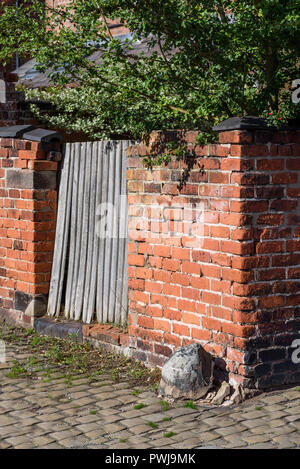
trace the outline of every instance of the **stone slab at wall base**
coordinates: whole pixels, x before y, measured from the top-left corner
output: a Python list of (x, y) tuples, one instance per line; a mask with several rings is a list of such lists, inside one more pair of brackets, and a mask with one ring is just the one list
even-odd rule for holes
[[(223, 367), (231, 384), (261, 389), (279, 385), (300, 382), (300, 364), (293, 361), (294, 341), (300, 337), (300, 130), (272, 130), (267, 128), (262, 120), (249, 118), (225, 121), (219, 128), (219, 143), (203, 147), (195, 144), (197, 132), (157, 132), (152, 134), (149, 140), (128, 149), (129, 257), (129, 332), (134, 350), (133, 355), (152, 365), (162, 366), (174, 351), (183, 346), (197, 342), (216, 358), (219, 367)], [(167, 144), (172, 141), (187, 149), (183, 158), (170, 154), (170, 162), (148, 170), (143, 163), (143, 157), (171, 152)], [(186, 232), (184, 222), (192, 229)]]

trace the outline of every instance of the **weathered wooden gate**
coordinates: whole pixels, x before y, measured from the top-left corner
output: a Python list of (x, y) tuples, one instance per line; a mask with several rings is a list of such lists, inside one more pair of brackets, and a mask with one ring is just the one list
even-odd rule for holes
[(126, 178), (126, 150), (130, 142), (126, 141), (103, 141), (86, 143), (70, 143), (66, 145), (60, 184), (56, 237), (47, 314), (58, 316), (63, 313), (66, 318), (77, 320), (89, 323), (94, 319), (101, 323), (111, 322), (121, 324), (126, 323), (127, 315), (128, 282), (127, 271), (127, 211)]

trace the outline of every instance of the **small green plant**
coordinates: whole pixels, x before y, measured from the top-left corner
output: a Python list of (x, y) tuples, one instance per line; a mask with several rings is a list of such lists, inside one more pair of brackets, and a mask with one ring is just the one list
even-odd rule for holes
[(162, 406), (162, 411), (166, 411), (170, 409), (170, 407), (169, 403), (163, 400), (160, 400), (161, 408)]
[(31, 337), (31, 345), (34, 346), (45, 344), (49, 341), (49, 338), (45, 336), (43, 336), (35, 335)]
[(68, 333), (68, 339), (69, 341), (73, 341), (78, 343), (79, 337), (79, 333), (77, 332), (75, 333)]
[(44, 377), (43, 382), (46, 383), (51, 382), (51, 378), (49, 377), (45, 378)]
[(171, 421), (171, 417), (165, 417), (164, 416), (163, 421), (168, 422), (166, 421)]
[(164, 164), (166, 167), (171, 160), (171, 155), (169, 154), (164, 153), (156, 156), (148, 156), (143, 159), (143, 163), (147, 169), (151, 169), (151, 170), (156, 166), (160, 166)]
[(296, 388), (296, 391), (300, 391), (300, 386)]
[(6, 373), (6, 376), (9, 378), (17, 378), (20, 376), (29, 374), (25, 366), (21, 363), (16, 360), (13, 360), (13, 365), (11, 368), (10, 372)]
[(138, 410), (143, 408), (146, 407), (146, 404), (142, 403), (138, 403), (140, 404), (136, 404), (134, 407), (134, 409)]
[(197, 408), (195, 404), (194, 405), (193, 401), (186, 401), (183, 406), (183, 407), (187, 408), (191, 408), (192, 409), (197, 410)]
[(152, 385), (151, 388), (154, 393), (157, 393), (158, 391), (159, 385), (159, 381), (158, 381)]
[(261, 406), (257, 406), (256, 405), (255, 410), (259, 411), (262, 410), (263, 407)]
[(166, 432), (163, 436), (165, 437), (163, 438), (169, 438), (175, 435), (176, 435), (176, 433), (172, 431), (171, 431), (167, 433)]
[(114, 380), (112, 381), (117, 381), (118, 377), (118, 374), (119, 372), (117, 368), (113, 368), (115, 369), (112, 369), (110, 374), (112, 379)]
[(124, 438), (120, 438), (119, 442), (121, 443), (125, 443), (126, 441), (126, 439)]
[(93, 415), (97, 414), (97, 410), (90, 410), (89, 414), (90, 413), (92, 415)]
[(143, 391), (136, 389), (134, 389), (131, 394), (135, 396), (137, 396)]
[(38, 359), (34, 357), (30, 357), (28, 361), (28, 365), (33, 367), (34, 366), (38, 364), (40, 362), (37, 360)]
[(63, 382), (66, 384), (66, 388), (67, 386), (68, 388), (73, 386), (72, 380), (67, 378), (66, 380), (65, 378)]
[(148, 421), (146, 424), (152, 428), (154, 429), (158, 428), (158, 426), (155, 422), (151, 421)]

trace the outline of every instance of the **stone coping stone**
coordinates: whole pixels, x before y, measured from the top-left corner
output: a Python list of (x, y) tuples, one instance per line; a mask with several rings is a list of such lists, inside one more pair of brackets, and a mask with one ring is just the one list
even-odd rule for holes
[(83, 343), (82, 325), (81, 323), (73, 322), (56, 322), (50, 318), (39, 318), (34, 320), (34, 324), (33, 325), (35, 330), (40, 333), (46, 335), (53, 337), (56, 337), (64, 339), (68, 338), (70, 334), (75, 335), (80, 343)]
[(223, 121), (217, 125), (213, 127), (213, 130), (217, 132), (223, 132), (235, 130), (246, 130), (250, 131), (261, 130), (267, 130), (271, 131), (282, 130), (282, 131), (289, 130), (300, 130), (300, 123), (298, 119), (294, 119), (289, 122), (288, 125), (285, 125), (278, 129), (268, 126), (266, 122), (263, 118), (252, 116), (246, 116), (244, 117), (232, 117)]
[(0, 130), (0, 138), (21, 138), (25, 132), (27, 132), (31, 131), (35, 129), (35, 127), (30, 125), (16, 125), (14, 126), (1, 127)]
[(55, 131), (39, 128), (37, 128), (31, 125), (17, 125), (11, 126), (0, 127), (0, 138), (21, 138), (27, 140), (38, 142), (47, 143), (57, 142), (62, 143), (63, 139), (62, 135)]

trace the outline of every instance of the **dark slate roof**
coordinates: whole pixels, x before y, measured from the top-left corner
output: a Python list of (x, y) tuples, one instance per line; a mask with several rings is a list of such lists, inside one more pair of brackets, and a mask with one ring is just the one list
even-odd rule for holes
[(48, 73), (41, 73), (35, 69), (36, 62), (35, 58), (30, 60), (18, 68), (14, 71), (19, 77), (18, 83), (20, 83), (31, 88), (35, 88), (44, 87), (49, 85)]
[[(52, 70), (48, 70), (44, 73), (37, 71), (35, 67), (37, 62), (34, 58), (30, 60), (18, 68), (14, 71), (19, 77), (19, 82), (29, 88), (34, 88), (47, 87), (50, 82), (48, 76), (51, 71)], [(127, 49), (128, 53), (132, 55), (137, 55), (144, 54), (145, 56), (149, 56), (155, 51), (160, 53), (159, 47), (151, 48), (149, 45), (149, 38), (144, 39), (134, 43), (133, 48)], [(102, 52), (100, 50), (95, 52), (90, 56), (90, 60), (95, 63), (100, 63), (101, 61)], [(130, 33), (117, 36), (116, 37), (124, 41), (127, 39), (131, 39), (132, 37)], [(126, 46), (124, 50), (126, 51)]]

